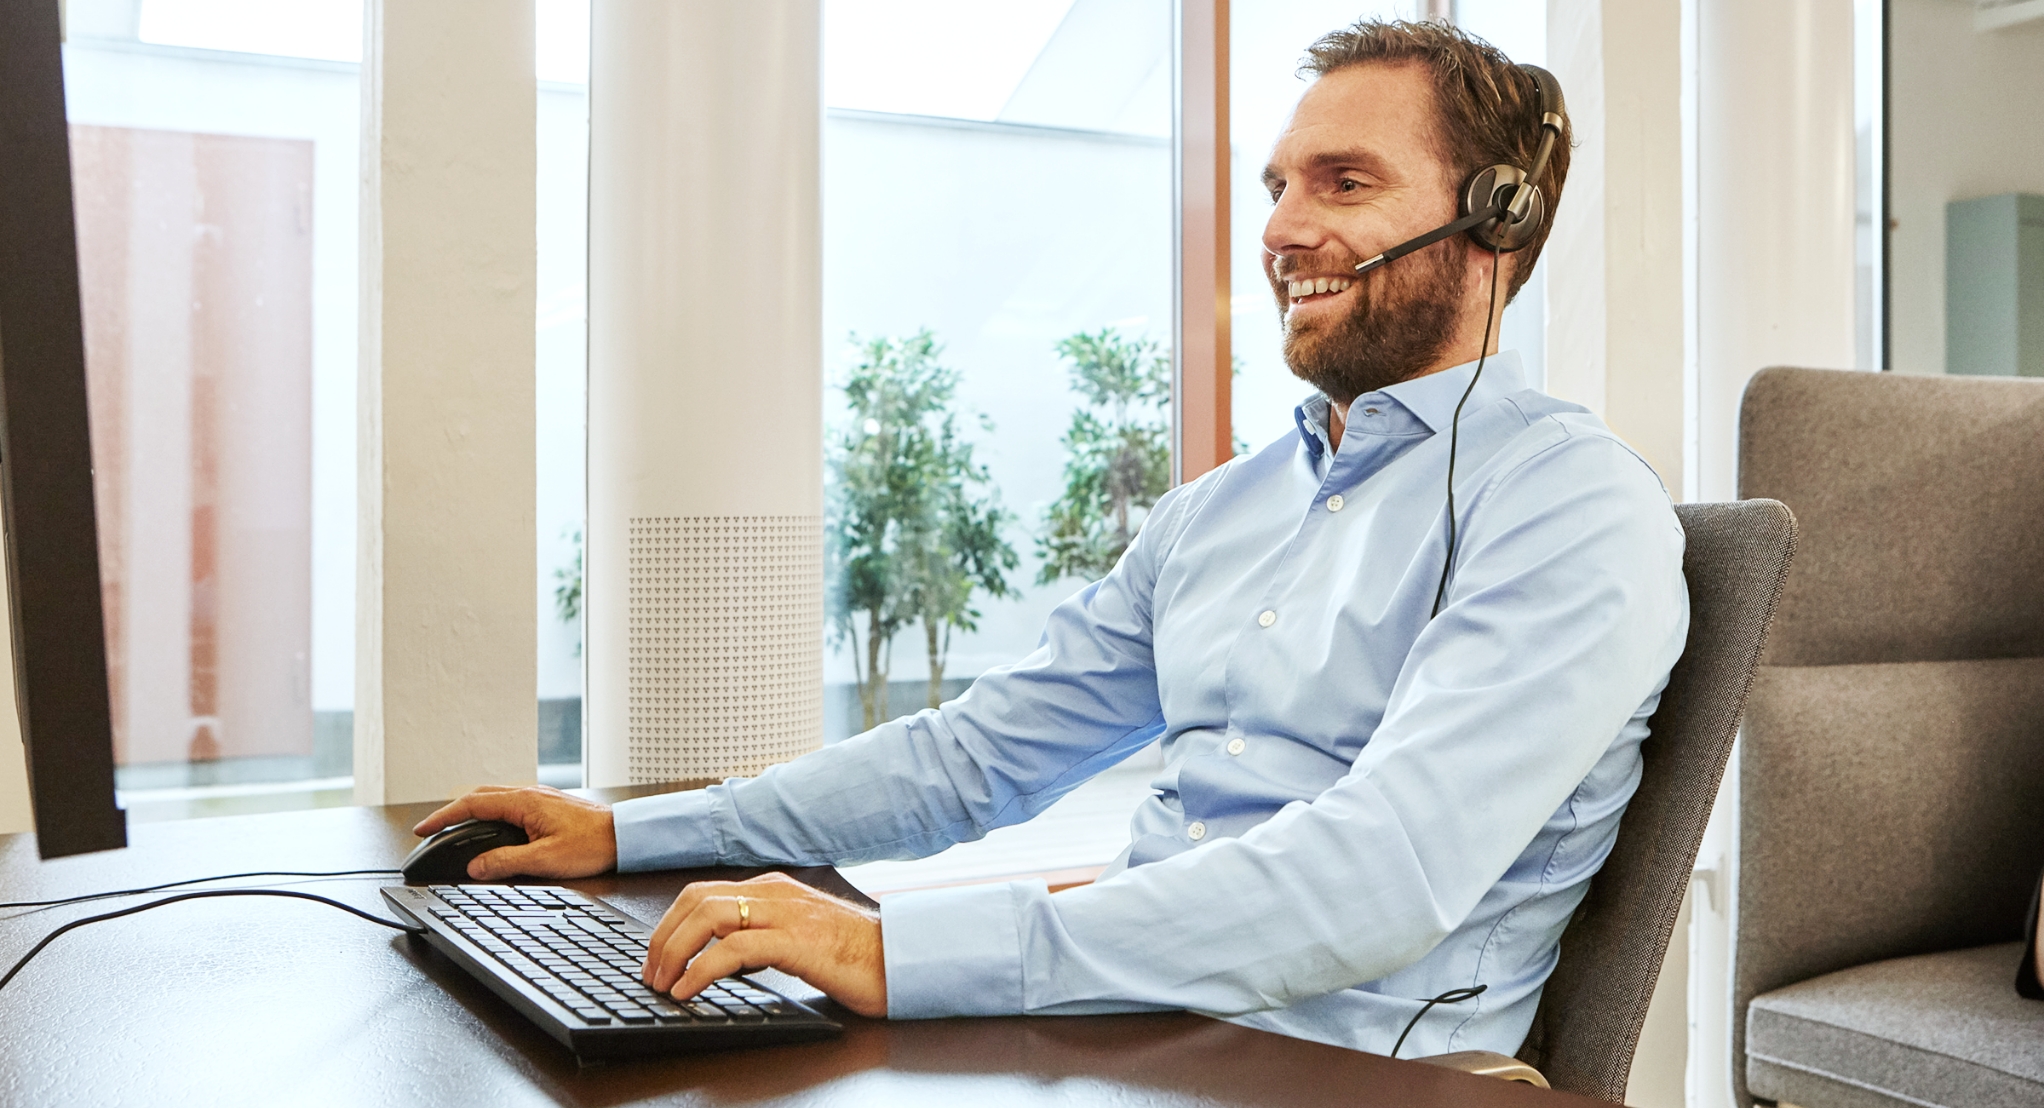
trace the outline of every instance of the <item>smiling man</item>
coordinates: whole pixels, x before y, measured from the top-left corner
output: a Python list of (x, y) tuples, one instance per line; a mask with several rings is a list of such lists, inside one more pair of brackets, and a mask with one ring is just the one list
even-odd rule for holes
[[(1184, 1008), (1299, 1037), (1385, 1053), (1433, 996), (1483, 986), (1480, 995), (1434, 1010), (1413, 1028), (1405, 1055), (1520, 1046), (1567, 921), (1608, 852), (1640, 773), (1640, 743), (1687, 629), (1681, 530), (1655, 474), (1590, 412), (1528, 388), (1513, 354), (1485, 356), (1506, 297), (1522, 285), (1547, 231), (1507, 254), (1459, 234), (1358, 276), (1358, 262), (1457, 218), (1464, 181), (1491, 164), (1532, 165), (1542, 123), (1534, 79), (1492, 49), (1445, 26), (1365, 23), (1327, 36), (1309, 50), (1310, 84), (1269, 158), (1265, 268), (1284, 316), (1286, 362), (1318, 391), (1296, 410), (1297, 431), (1161, 499), (1116, 570), (1056, 608), (1036, 652), (981, 677), (964, 696), (743, 781), (605, 807), (542, 789), (479, 790), (433, 815), (421, 834), (466, 817), (512, 819), (534, 842), (478, 857), (474, 876), (580, 876), (610, 869), (843, 862), (922, 856), (1032, 817), (1093, 774), (1160, 740), (1166, 763), (1119, 859), (1096, 883), (1051, 895), (1040, 881), (902, 893), (871, 913), (783, 879), (690, 886), (660, 923), (645, 976), (683, 998), (721, 975), (769, 964), (799, 975), (858, 1012), (899, 1018)], [(1567, 171), (1565, 140), (1537, 182), (1551, 214)]]

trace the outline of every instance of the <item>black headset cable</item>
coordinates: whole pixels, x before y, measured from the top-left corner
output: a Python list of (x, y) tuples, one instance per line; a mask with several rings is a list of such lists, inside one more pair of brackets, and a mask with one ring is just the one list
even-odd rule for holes
[(1486, 324), (1477, 367), (1455, 408), (1451, 424), (1450, 456), (1448, 460), (1447, 503), (1448, 528), (1447, 547), (1437, 592), (1429, 619), (1438, 615), (1443, 603), (1450, 573), (1454, 561), (1457, 538), (1454, 479), (1457, 448), (1459, 444), (1459, 423), (1464, 406), (1480, 380), (1486, 362), (1494, 322), (1497, 316), (1497, 296), (1501, 246), (1493, 246), (1493, 268)]
[(111, 920), (180, 902), (201, 899), (244, 896), (259, 896), (306, 900), (337, 908), (375, 924), (410, 934), (422, 933), (424, 929), (385, 918), (337, 900), (309, 893), (287, 890), (265, 889), (235, 889), (231, 890), (203, 890), (177, 894), (157, 900), (71, 921), (56, 928), (46, 935), (15, 963), (0, 980), (0, 989), (4, 989), (32, 959), (63, 934), (86, 925)]
[(1405, 1040), (1420, 1020), (1433, 1007), (1438, 1004), (1456, 1004), (1480, 995), (1487, 990), (1487, 985), (1479, 984), (1472, 987), (1465, 987), (1447, 991), (1427, 1000), (1421, 1009), (1406, 1025), (1389, 1056), (1395, 1060)]

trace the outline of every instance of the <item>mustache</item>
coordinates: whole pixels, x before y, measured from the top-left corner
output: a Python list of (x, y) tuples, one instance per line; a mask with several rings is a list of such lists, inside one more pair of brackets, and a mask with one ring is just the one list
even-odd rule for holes
[(1334, 247), (1303, 253), (1271, 254), (1269, 270), (1276, 279), (1283, 280), (1303, 274), (1325, 275), (1332, 270), (1353, 274), (1354, 270), (1365, 259), (1346, 248)]

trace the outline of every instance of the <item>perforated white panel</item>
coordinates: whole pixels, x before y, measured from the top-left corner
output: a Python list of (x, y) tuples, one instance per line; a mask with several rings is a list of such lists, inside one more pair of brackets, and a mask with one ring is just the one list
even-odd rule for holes
[(629, 779), (634, 784), (753, 774), (822, 744), (822, 532), (818, 516), (720, 516), (716, 517), (634, 517), (629, 522), (629, 689), (627, 751)]

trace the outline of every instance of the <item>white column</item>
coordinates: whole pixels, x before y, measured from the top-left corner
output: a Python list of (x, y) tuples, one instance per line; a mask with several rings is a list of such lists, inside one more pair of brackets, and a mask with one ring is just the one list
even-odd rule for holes
[[(1697, 488), (1704, 501), (1736, 496), (1738, 410), (1746, 383), (1756, 371), (1774, 365), (1848, 369), (1854, 365), (1855, 218), (1852, 0), (1714, 0), (1697, 6), (1697, 260)], [(1690, 1103), (1698, 1108), (1722, 1108), (1733, 1103), (1729, 960), (1736, 868), (1738, 769), (1735, 753), (1697, 864), (1702, 875), (1692, 924)]]
[(1650, 3), (1597, 0), (1548, 0), (1549, 66), (1562, 84), (1577, 144), (1551, 236), (1543, 254), (1547, 276), (1547, 391), (1591, 408), (1654, 466), (1666, 486), (1679, 498), (1683, 488), (1683, 200), (1680, 5), (1672, 0)]
[[(1685, 431), (1684, 195), (1681, 6), (1674, 0), (1548, 0), (1548, 67), (1562, 83), (1576, 142), (1554, 229), (1543, 255), (1547, 277), (1547, 392), (1589, 406), (1652, 464), (1670, 493), (1680, 499), (1684, 489)], [(1645, 1022), (1624, 1099), (1640, 1108), (1681, 1108), (1687, 1055), (1687, 928), (1674, 934)]]
[(369, 0), (363, 69), (363, 134), (357, 671), (355, 761), (357, 800), (369, 804), (438, 799), (480, 783), (530, 783), (537, 776), (535, 541), (534, 537), (535, 85), (532, 0)]
[(607, 0), (593, 7), (590, 117), (589, 402), (585, 766), (590, 785), (683, 780), (754, 772), (820, 744), (822, 676), (820, 158), (820, 0)]

